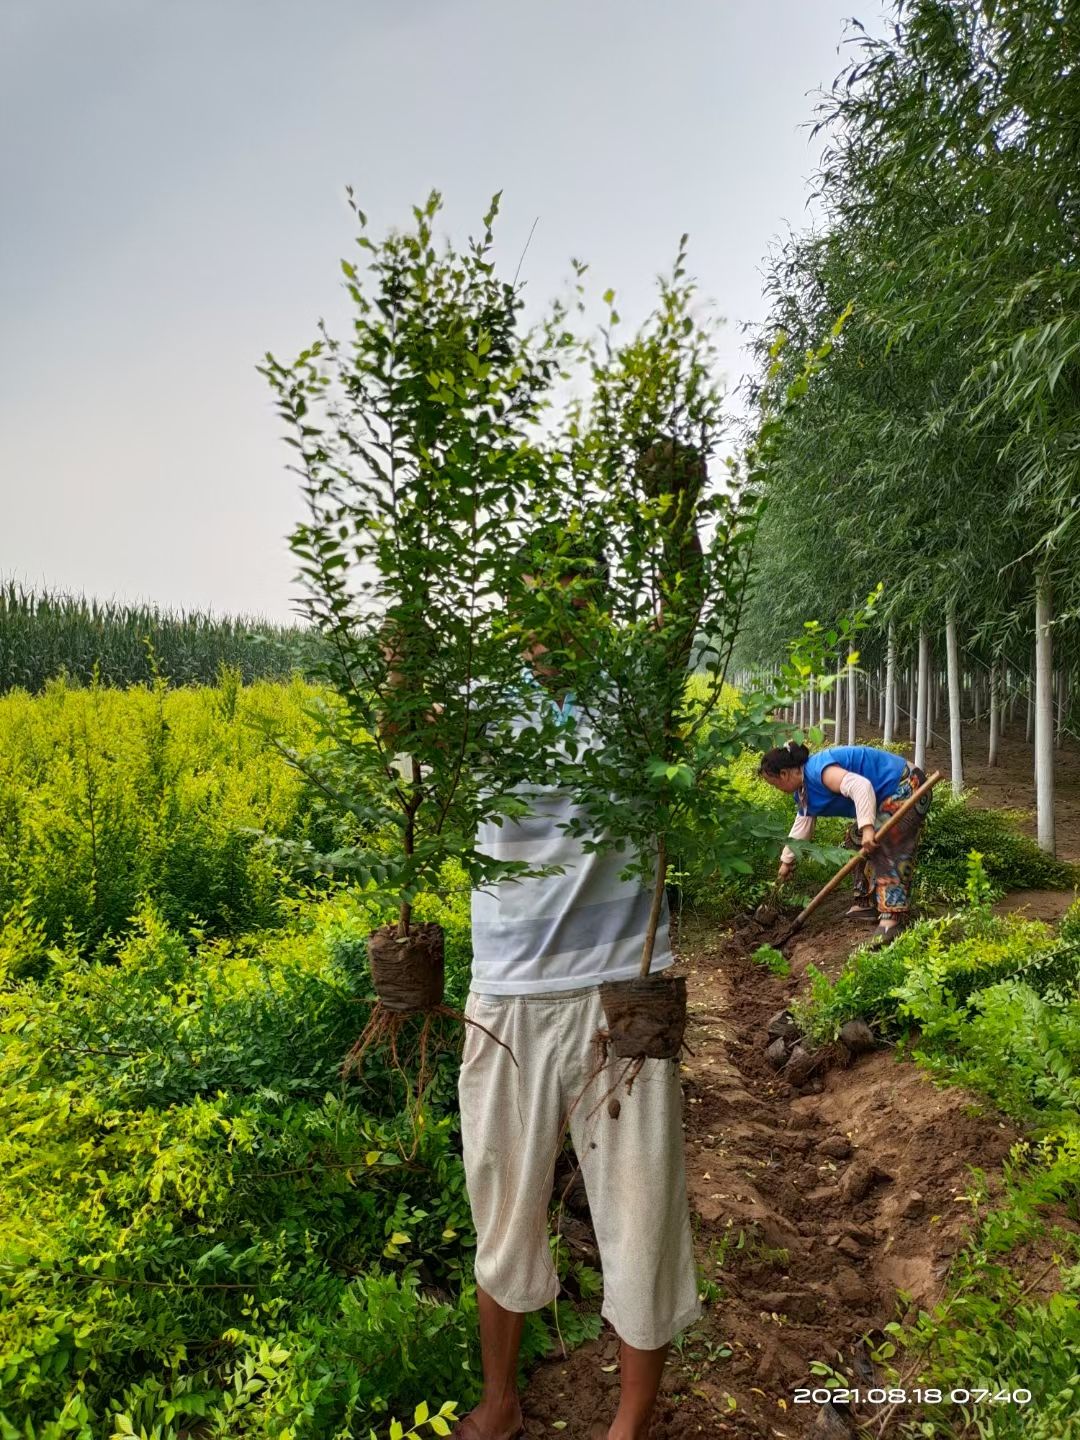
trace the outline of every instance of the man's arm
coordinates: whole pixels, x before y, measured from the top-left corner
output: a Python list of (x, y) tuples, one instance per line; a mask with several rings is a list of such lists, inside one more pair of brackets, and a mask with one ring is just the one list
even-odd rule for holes
[[(404, 641), (400, 630), (387, 621), (383, 628), (380, 648), (387, 666), (387, 690), (398, 691), (405, 689), (411, 682), (400, 667), (404, 662)], [(386, 744), (396, 744), (402, 732), (402, 726), (390, 720), (381, 706), (377, 712), (377, 730), (379, 739)], [(437, 723), (443, 708), (441, 704), (435, 703), (422, 715), (424, 725), (433, 725)]]

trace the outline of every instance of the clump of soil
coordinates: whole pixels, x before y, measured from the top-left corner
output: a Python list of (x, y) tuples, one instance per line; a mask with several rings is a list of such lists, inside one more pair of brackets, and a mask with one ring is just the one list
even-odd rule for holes
[(612, 1049), (618, 1058), (635, 1059), (639, 1058), (678, 1059), (683, 1049), (687, 1018), (687, 990), (685, 976), (670, 977), (666, 974), (600, 985), (600, 996), (605, 1015), (606, 1029), (600, 1036), (604, 1051)]
[(441, 1017), (476, 1027), (514, 1056), (506, 1045), (482, 1025), (444, 1003), (444, 932), (438, 924), (413, 924), (407, 937), (399, 937), (396, 924), (379, 927), (368, 938), (368, 956), (377, 997), (363, 1031), (346, 1055), (341, 1068), (342, 1077), (359, 1070), (368, 1051), (385, 1048), (390, 1064), (407, 1079), (406, 1094), (419, 1101), (434, 1075), (433, 1057), (441, 1039), (434, 1022)]
[[(407, 935), (400, 938), (396, 924), (374, 929), (368, 939), (368, 957), (377, 998), (361, 1034), (346, 1055), (341, 1068), (342, 1077), (359, 1070), (370, 1049), (386, 1049), (391, 1065), (403, 1073), (416, 1066), (415, 1095), (420, 1098), (434, 1073), (430, 1061), (433, 1017), (440, 1014), (457, 1015), (442, 1004), (444, 989), (444, 934), (439, 924), (415, 924)], [(415, 1044), (409, 1056), (401, 1054), (403, 1037), (415, 1031)], [(420, 1017), (419, 1027), (409, 1024), (414, 1017)]]

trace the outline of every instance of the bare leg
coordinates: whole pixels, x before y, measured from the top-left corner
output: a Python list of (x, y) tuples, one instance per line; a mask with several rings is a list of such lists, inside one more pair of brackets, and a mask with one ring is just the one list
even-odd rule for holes
[(646, 1440), (655, 1403), (658, 1394), (668, 1349), (667, 1345), (655, 1350), (638, 1350), (624, 1342), (621, 1346), (621, 1384), (619, 1408), (608, 1433), (608, 1440)]
[(517, 1363), (525, 1315), (504, 1309), (489, 1295), (478, 1287), (477, 1294), (484, 1389), (480, 1404), (456, 1426), (453, 1435), (461, 1440), (514, 1440), (521, 1428), (522, 1416), (517, 1391)]

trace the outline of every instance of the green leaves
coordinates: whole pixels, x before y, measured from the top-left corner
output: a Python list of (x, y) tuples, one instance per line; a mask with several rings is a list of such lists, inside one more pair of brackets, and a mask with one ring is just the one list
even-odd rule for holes
[[(767, 475), (774, 508), (763, 531), (763, 574), (747, 618), (759, 658), (787, 638), (786, 616), (839, 613), (850, 603), (851, 576), (886, 579), (890, 617), (907, 632), (955, 604), (983, 647), (1027, 668), (1034, 563), (1049, 560), (1066, 612), (1078, 611), (1075, 451), (1080, 393), (1080, 281), (1075, 264), (1074, 137), (1080, 115), (1066, 13), (1059, 5), (1010, 0), (974, 8), (917, 0), (898, 7), (888, 35), (858, 41), (850, 64), (822, 108), (829, 141), (816, 187), (826, 219), (823, 229), (790, 238), (771, 259), (768, 286), (773, 310), (757, 341), (758, 390), (802, 392), (803, 416), (793, 417)], [(830, 346), (829, 367), (815, 395), (797, 374), (799, 351), (824, 358)], [(793, 342), (777, 349), (778, 331)]]
[[(291, 537), (309, 620), (325, 640), (317, 673), (340, 700), (325, 713), (325, 747), (303, 769), (308, 782), (344, 813), (357, 814), (351, 796), (371, 796), (379, 841), (310, 856), (312, 864), (376, 882), (406, 920), (414, 897), (437, 885), (441, 866), (450, 855), (460, 858), (477, 884), (495, 878), (498, 870), (473, 845), (477, 827), (499, 797), (541, 759), (543, 734), (511, 747), (507, 742), (518, 709), (521, 656), (504, 634), (505, 602), (515, 585), (516, 517), (545, 463), (534, 434), (558, 370), (555, 335), (521, 331), (519, 293), (497, 276), (491, 253), (498, 195), (483, 218), (483, 236), (461, 248), (437, 249), (432, 241), (442, 199), (436, 191), (413, 210), (413, 226), (377, 240), (365, 235), (366, 271), (342, 261), (353, 305), (352, 330), (343, 342), (325, 333), (289, 367), (274, 362), (263, 368), (291, 434), (308, 515)], [(397, 833), (396, 846), (384, 843), (388, 827)]]
[[(408, 1413), (421, 1435), (449, 1433), (456, 1411), (450, 1403), (417, 1417), (416, 1393), (461, 1394), (461, 1359), (473, 1323), (462, 1281), (472, 1234), (452, 1118), (444, 1107), (428, 1110), (417, 1129), (401, 1111), (400, 1079), (373, 1058), (357, 1085), (343, 1093), (338, 1067), (358, 1028), (363, 936), (379, 915), (363, 898), (337, 892), (295, 903), (289, 926), (231, 943), (182, 936), (148, 915), (107, 966), (86, 962), (69, 939), (52, 957), (50, 974), (0, 992), (0, 1102), (5, 1118), (0, 1149), (5, 1207), (0, 1229), (5, 1255), (5, 1418), (20, 1429), (63, 1424), (82, 1412), (106, 1434), (151, 1436), (156, 1426), (202, 1424), (230, 1437), (303, 1417), (314, 1403), (327, 1425), (385, 1434), (387, 1413)], [(468, 892), (460, 873), (445, 877), (454, 902), (420, 911), (445, 925), (450, 985), (458, 1002), (467, 981)], [(436, 1041), (441, 1090), (451, 1094), (453, 1036)], [(427, 1285), (420, 1287), (415, 1257), (423, 1255)], [(246, 721), (236, 716), (230, 732), (235, 743)]]

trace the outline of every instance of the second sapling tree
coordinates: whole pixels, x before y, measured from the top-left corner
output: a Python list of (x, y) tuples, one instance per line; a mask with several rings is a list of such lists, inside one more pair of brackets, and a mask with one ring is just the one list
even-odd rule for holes
[[(761, 832), (762, 819), (736, 791), (729, 780), (729, 763), (745, 748), (759, 746), (773, 732), (778, 693), (747, 697), (738, 706), (719, 703), (750, 582), (753, 544), (769, 458), (777, 430), (829, 350), (808, 354), (798, 379), (771, 403), (741, 461), (716, 462), (725, 424), (712, 321), (700, 311), (693, 282), (686, 275), (684, 242), (670, 278), (661, 278), (658, 305), (645, 326), (624, 341), (616, 339), (618, 318), (609, 292), (610, 319), (591, 355), (591, 391), (567, 426), (564, 482), (548, 499), (567, 533), (609, 562), (606, 586), (537, 585), (532, 603), (552, 613), (548, 629), (566, 637), (556, 661), (596, 737), (566, 771), (584, 812), (574, 825), (587, 850), (615, 846), (628, 852), (624, 875), (638, 875), (651, 897), (639, 980), (603, 986), (609, 1043), (626, 1058), (675, 1057), (680, 1052), (685, 1024), (685, 982), (650, 974), (673, 861), (702, 875), (747, 873), (746, 851)], [(821, 643), (809, 634), (780, 675), (782, 687), (796, 686)], [(688, 686), (691, 660), (703, 675), (705, 684)]]
[(500, 605), (510, 583), (515, 515), (542, 461), (533, 436), (560, 363), (550, 327), (535, 342), (520, 325), (521, 293), (497, 275), (492, 253), (495, 198), (479, 239), (460, 250), (437, 244), (438, 194), (414, 212), (413, 227), (374, 240), (358, 207), (357, 260), (341, 262), (351, 314), (344, 339), (320, 325), (320, 337), (290, 365), (268, 355), (263, 368), (287, 423), (307, 514), (290, 538), (303, 588), (302, 609), (323, 638), (319, 674), (327, 689), (320, 746), (299, 764), (348, 824), (347, 840), (332, 854), (308, 857), (314, 866), (355, 878), (394, 911), (393, 921), (371, 932), (368, 951), (378, 1001), (352, 1058), (356, 1061), (374, 1039), (395, 1040), (405, 1015), (438, 1011), (443, 999), (443, 936), (439, 927), (413, 918), (418, 897), (443, 889), (447, 862), (457, 861), (474, 888), (529, 871), (522, 863), (495, 859), (476, 850), (477, 826), (488, 817), (520, 815), (524, 803), (514, 787), (544, 752), (543, 725), (511, 738), (520, 658)]

